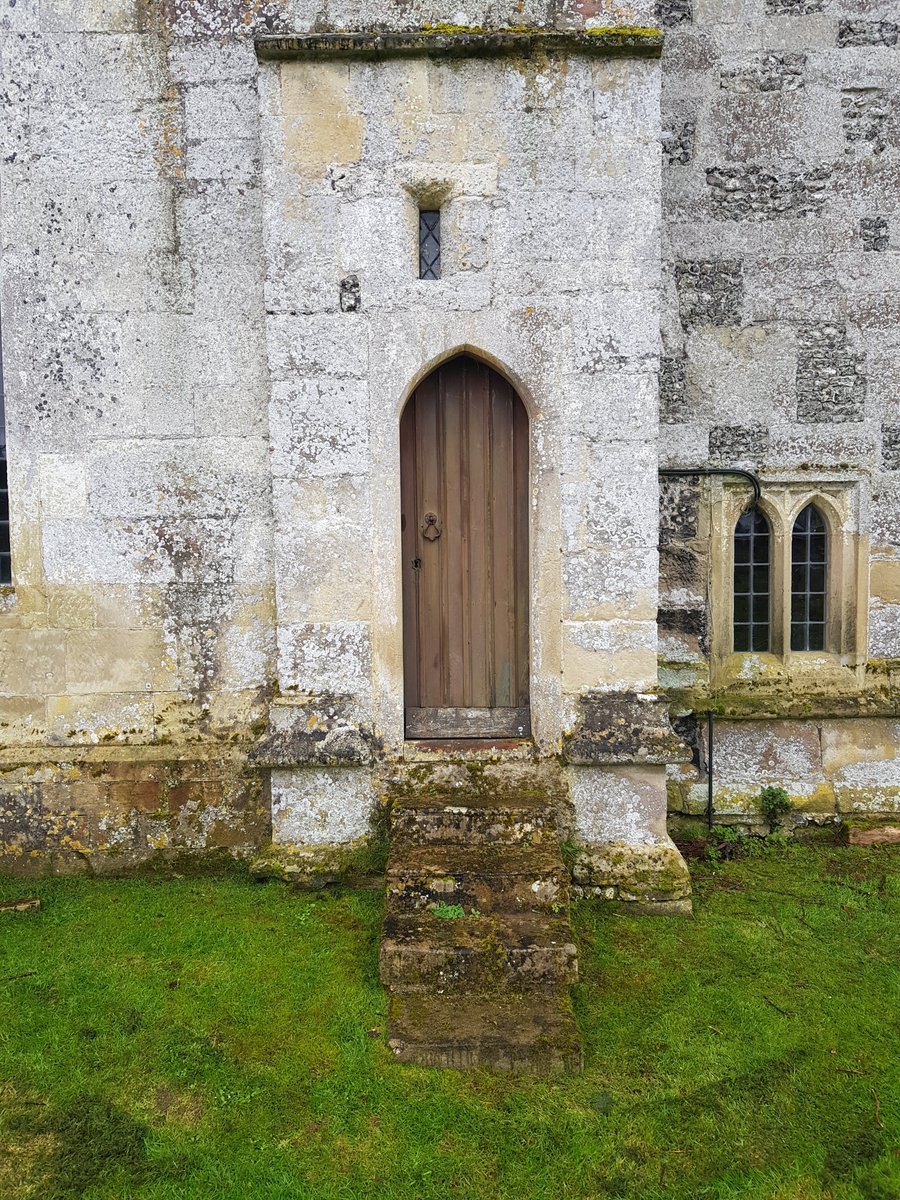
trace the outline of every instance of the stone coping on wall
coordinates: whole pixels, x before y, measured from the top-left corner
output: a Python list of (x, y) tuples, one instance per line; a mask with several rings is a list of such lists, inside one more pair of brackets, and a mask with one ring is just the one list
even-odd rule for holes
[(531, 29), (484, 29), (477, 27), (441, 25), (406, 33), (360, 32), (259, 36), (255, 41), (258, 58), (266, 60), (384, 59), (402, 57), (463, 57), (530, 56), (543, 54), (605, 56), (618, 54), (660, 56), (664, 37), (660, 30), (651, 27), (613, 26), (584, 31), (562, 31)]
[(725, 685), (710, 689), (708, 679), (698, 676), (697, 664), (676, 664), (660, 661), (660, 694), (666, 698), (675, 714), (713, 712), (714, 716), (748, 720), (892, 717), (900, 716), (900, 659), (869, 660), (865, 665), (844, 666), (832, 656), (820, 656), (796, 670), (789, 669), (773, 655), (758, 655), (755, 673), (741, 680), (733, 670)]

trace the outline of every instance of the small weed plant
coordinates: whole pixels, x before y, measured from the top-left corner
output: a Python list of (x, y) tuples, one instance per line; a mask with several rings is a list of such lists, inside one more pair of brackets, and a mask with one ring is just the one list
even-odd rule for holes
[(726, 826), (718, 825), (711, 828), (710, 835), (717, 840), (728, 844), (733, 845), (740, 841), (742, 836), (740, 831), (735, 826)]
[(785, 789), (779, 786), (768, 786), (761, 789), (759, 796), (760, 809), (769, 824), (770, 834), (774, 834), (781, 820), (793, 811), (793, 804)]
[(462, 905), (448, 904), (442, 901), (432, 904), (430, 907), (433, 914), (437, 917), (450, 920), (465, 918), (465, 911)]

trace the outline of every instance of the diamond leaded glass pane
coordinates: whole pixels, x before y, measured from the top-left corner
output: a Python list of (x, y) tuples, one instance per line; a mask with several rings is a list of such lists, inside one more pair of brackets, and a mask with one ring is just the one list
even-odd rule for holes
[(7, 465), (4, 446), (0, 444), (0, 584), (9, 584), (12, 580), (10, 546), (9, 513), (9, 500), (7, 478)]
[(755, 510), (743, 515), (736, 524), (734, 537), (733, 616), (734, 651), (739, 652), (767, 652), (770, 647), (770, 596), (769, 577), (770, 555), (770, 535), (768, 523), (761, 512)]
[(815, 506), (809, 505), (797, 516), (792, 533), (791, 604), (791, 649), (797, 651), (819, 651), (825, 648), (826, 589), (827, 579), (827, 529), (823, 518)]
[(441, 256), (440, 233), (440, 210), (420, 210), (419, 217), (419, 275), (420, 279), (435, 280), (440, 278), (440, 262)]

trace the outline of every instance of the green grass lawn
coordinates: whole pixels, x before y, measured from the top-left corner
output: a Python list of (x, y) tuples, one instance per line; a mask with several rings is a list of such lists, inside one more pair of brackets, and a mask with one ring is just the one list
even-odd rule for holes
[(779, 1200), (897, 1200), (900, 1195), (900, 852), (791, 847), (777, 853), (698, 871), (695, 920), (616, 917), (593, 903), (575, 908), (583, 974), (575, 999), (587, 1050), (584, 1076), (547, 1082), (415, 1069), (395, 1065), (384, 1042), (385, 999), (377, 980), (377, 947), (382, 901), (377, 891), (301, 894), (232, 877), (169, 881), (1, 881), (0, 899), (39, 894), (41, 912), (0, 914), (0, 1200), (208, 1198), (212, 1200), (348, 1200), (352, 1198), (649, 1200), (704, 1197)]

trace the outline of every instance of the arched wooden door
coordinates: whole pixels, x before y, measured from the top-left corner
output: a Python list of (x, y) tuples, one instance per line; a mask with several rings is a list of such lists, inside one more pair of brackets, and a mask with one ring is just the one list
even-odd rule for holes
[(529, 693), (528, 417), (520, 397), (496, 371), (466, 354), (439, 366), (415, 391), (401, 417), (401, 444), (404, 652), (406, 736), (411, 738), (520, 737), (530, 734)]

